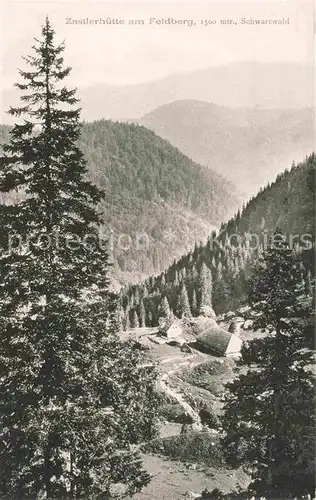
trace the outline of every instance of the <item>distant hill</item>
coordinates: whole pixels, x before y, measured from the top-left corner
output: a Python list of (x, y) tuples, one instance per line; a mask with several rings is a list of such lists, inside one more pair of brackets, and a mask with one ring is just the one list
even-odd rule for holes
[(315, 110), (311, 108), (295, 109), (243, 109), (229, 108), (195, 100), (183, 100), (164, 105), (148, 113), (138, 122), (169, 141), (192, 159), (204, 165), (210, 166), (214, 170), (223, 175), (248, 196), (257, 192), (260, 187), (271, 181), (293, 161), (298, 161), (309, 151), (313, 149), (315, 138)]
[[(79, 89), (79, 95), (82, 101), (83, 115), (84, 119), (89, 121), (103, 118), (117, 120), (137, 119), (160, 106), (179, 100), (193, 99), (230, 107), (240, 107), (251, 108), (257, 106), (261, 108), (298, 108), (314, 106), (315, 100), (315, 85), (314, 70), (312, 66), (300, 65), (293, 63), (276, 63), (240, 62), (232, 64), (172, 75), (162, 79), (145, 83), (125, 86), (116, 86), (100, 83)], [(11, 105), (15, 104), (18, 91), (8, 90), (2, 93), (2, 109), (0, 116), (3, 123), (9, 123), (10, 116), (4, 116), (4, 111)]]
[(194, 250), (184, 255), (158, 276), (153, 276), (144, 282), (131, 287), (124, 292), (122, 303), (132, 318), (135, 308), (138, 312), (139, 304), (145, 309), (147, 326), (155, 326), (158, 321), (162, 299), (166, 297), (172, 310), (176, 312), (179, 295), (185, 290), (193, 315), (201, 298), (202, 268), (204, 278), (206, 268), (211, 275), (212, 289), (212, 302), (217, 314), (230, 310), (234, 311), (245, 302), (247, 287), (247, 280), (251, 274), (255, 262), (261, 254), (270, 236), (279, 227), (292, 247), (302, 254), (302, 283), (307, 282), (309, 273), (314, 277), (315, 273), (314, 251), (315, 247), (315, 190), (316, 156), (313, 154), (303, 162), (280, 174), (273, 183), (269, 184), (248, 202), (246, 206), (227, 222), (222, 224), (219, 232), (211, 234), (205, 245), (195, 245)]
[[(169, 143), (142, 126), (125, 124), (102, 120), (84, 124), (80, 141), (80, 145), (86, 156), (88, 162), (90, 179), (105, 191), (105, 200), (100, 207), (104, 214), (105, 227), (109, 232), (110, 242), (113, 248), (116, 277), (124, 281), (128, 279), (133, 280), (160, 272), (174, 260), (193, 247), (195, 241), (204, 240), (212, 228), (217, 227), (224, 218), (235, 211), (239, 203), (234, 187), (218, 174), (192, 161)], [(9, 128), (2, 126), (0, 130), (3, 143), (7, 139)]]

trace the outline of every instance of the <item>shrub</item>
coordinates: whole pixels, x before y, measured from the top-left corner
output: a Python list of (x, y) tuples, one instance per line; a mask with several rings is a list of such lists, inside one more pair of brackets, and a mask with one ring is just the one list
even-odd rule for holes
[(217, 429), (221, 426), (219, 418), (215, 415), (209, 407), (205, 406), (199, 411), (200, 420), (201, 418), (201, 423), (207, 426), (211, 429)]
[(215, 396), (220, 396), (224, 390), (224, 385), (229, 378), (230, 380), (232, 373), (231, 361), (224, 359), (220, 361), (211, 360), (213, 361), (201, 364), (195, 367), (190, 371), (183, 371), (182, 377), (186, 382), (192, 385), (208, 391)]
[(192, 424), (193, 422), (192, 417), (186, 413), (180, 404), (165, 403), (161, 406), (160, 411), (160, 415), (166, 420), (170, 422), (186, 424)]
[(218, 466), (223, 464), (223, 455), (218, 436), (211, 435), (206, 432), (189, 432), (178, 435), (164, 438), (156, 439), (144, 445), (143, 450), (148, 452), (161, 454), (175, 460), (179, 460), (185, 462), (190, 461), (203, 463), (210, 466)]
[(233, 492), (224, 494), (222, 491), (216, 488), (211, 491), (206, 489), (202, 491), (201, 496), (197, 498), (197, 500), (316, 500), (315, 496), (313, 499), (312, 499), (310, 495), (300, 497), (296, 497), (286, 498), (284, 497), (277, 499), (274, 496), (273, 499), (269, 495), (265, 496), (255, 496), (248, 490), (243, 490), (239, 489), (238, 491)]

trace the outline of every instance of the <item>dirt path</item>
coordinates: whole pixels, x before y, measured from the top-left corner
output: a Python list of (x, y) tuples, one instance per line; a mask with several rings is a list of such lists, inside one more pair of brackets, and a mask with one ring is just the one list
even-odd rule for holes
[[(170, 376), (175, 373), (179, 372), (182, 367), (188, 366), (193, 367), (199, 364), (204, 362), (203, 357), (198, 359), (196, 354), (192, 352), (192, 354), (185, 358), (186, 359), (174, 367), (171, 367), (164, 373), (160, 376), (158, 383), (160, 390), (164, 392), (168, 396), (172, 399), (175, 399), (182, 407), (187, 414), (191, 417), (193, 422), (192, 426), (193, 430), (202, 430), (203, 426), (198, 412), (195, 411), (189, 403), (184, 400), (181, 390), (178, 390), (170, 386)], [(164, 359), (162, 365), (177, 360), (176, 356)]]
[(202, 430), (203, 428), (199, 414), (184, 400), (181, 393), (170, 387), (169, 382), (169, 374), (163, 374), (160, 379), (160, 387), (163, 391), (166, 394), (173, 399), (177, 400), (178, 402), (183, 408), (187, 414), (191, 416), (193, 422), (192, 425), (193, 430)]

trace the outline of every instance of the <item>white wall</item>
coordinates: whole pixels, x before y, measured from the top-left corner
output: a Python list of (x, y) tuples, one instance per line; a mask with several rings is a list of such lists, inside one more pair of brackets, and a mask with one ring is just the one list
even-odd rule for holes
[(239, 357), (242, 344), (242, 340), (238, 335), (234, 334), (232, 334), (227, 348), (226, 351), (225, 356), (235, 357)]

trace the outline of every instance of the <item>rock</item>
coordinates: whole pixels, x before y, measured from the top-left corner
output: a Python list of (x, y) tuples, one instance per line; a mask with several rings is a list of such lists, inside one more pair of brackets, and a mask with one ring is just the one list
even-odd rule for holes
[(180, 347), (185, 343), (185, 340), (183, 338), (179, 337), (180, 338), (170, 338), (170, 340), (166, 340), (166, 344), (171, 346)]
[(231, 319), (235, 317), (235, 313), (231, 311), (227, 311), (229, 312), (225, 313), (224, 317), (226, 318), (224, 319)]
[(209, 318), (216, 320), (216, 315), (214, 309), (210, 306), (202, 306), (200, 310), (200, 316), (206, 317)]
[(200, 498), (200, 494), (199, 493), (195, 493), (191, 491), (186, 491), (186, 493), (184, 495), (185, 498), (197, 499)]
[(253, 320), (248, 319), (248, 320), (245, 321), (243, 325), (243, 329), (246, 330), (250, 330), (253, 326)]
[(188, 344), (184, 343), (185, 344), (182, 344), (180, 348), (181, 352), (192, 353), (192, 350)]
[(111, 484), (110, 490), (112, 494), (113, 495), (117, 496), (121, 496), (125, 494), (126, 494), (126, 490), (127, 488), (125, 484), (121, 483), (117, 483), (112, 485)]
[(164, 344), (166, 343), (166, 339), (164, 338), (162, 338), (156, 335), (153, 334), (149, 336), (148, 339), (152, 342), (156, 344)]
[(235, 321), (233, 321), (235, 320), (231, 321), (228, 328), (228, 332), (231, 333), (235, 333), (237, 330), (237, 325)]
[(191, 463), (193, 464), (188, 464), (187, 467), (187, 469), (194, 470), (196, 470), (197, 466), (197, 464), (195, 463)]
[(251, 308), (251, 307), (247, 305), (245, 306), (244, 306), (238, 309), (237, 312), (239, 315), (243, 316), (247, 313), (250, 312)]

